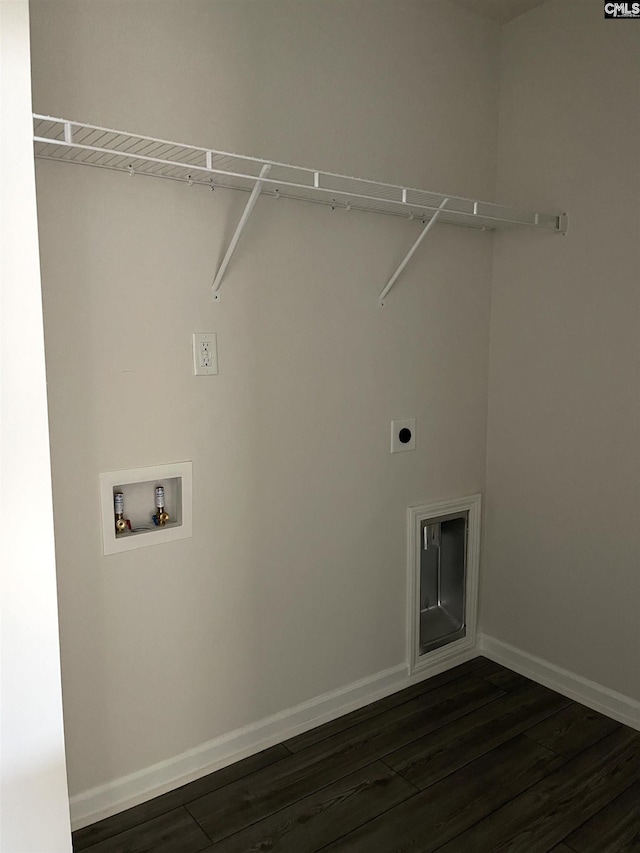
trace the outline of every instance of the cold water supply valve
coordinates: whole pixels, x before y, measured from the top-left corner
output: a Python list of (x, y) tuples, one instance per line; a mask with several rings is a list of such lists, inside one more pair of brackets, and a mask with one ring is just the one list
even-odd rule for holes
[(164, 486), (161, 485), (156, 487), (155, 492), (155, 497), (156, 513), (153, 517), (153, 522), (158, 526), (164, 526), (169, 520), (170, 516), (165, 510), (165, 501)]

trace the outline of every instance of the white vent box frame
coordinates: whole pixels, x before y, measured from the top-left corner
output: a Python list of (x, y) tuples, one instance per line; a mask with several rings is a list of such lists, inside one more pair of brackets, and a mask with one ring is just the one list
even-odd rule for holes
[(466, 497), (412, 507), (408, 511), (407, 653), (409, 674), (430, 669), (472, 649), (476, 643), (477, 598), (480, 545), (480, 529), (481, 495), (471, 495)]
[[(103, 553), (109, 555), (185, 538), (192, 537), (192, 461), (174, 463), (105, 473), (100, 473), (100, 483), (102, 515)], [(164, 486), (165, 508), (170, 520), (163, 526), (157, 526), (152, 519), (156, 512), (155, 491), (158, 486)], [(130, 521), (131, 528), (116, 534), (114, 498), (119, 491), (123, 494), (124, 518)]]

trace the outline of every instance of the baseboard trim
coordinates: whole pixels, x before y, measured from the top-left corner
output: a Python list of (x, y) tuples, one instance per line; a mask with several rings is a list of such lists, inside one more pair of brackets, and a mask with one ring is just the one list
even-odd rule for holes
[(174, 757), (71, 797), (70, 801), (71, 823), (74, 830), (110, 816), (194, 780), (301, 733), (465, 662), (477, 656), (479, 651), (473, 646), (421, 670), (409, 677), (407, 662), (359, 680), (336, 690), (322, 694), (310, 700), (223, 735)]
[(573, 673), (485, 634), (479, 634), (478, 639), (478, 653), (567, 697), (635, 729), (640, 730), (640, 702)]

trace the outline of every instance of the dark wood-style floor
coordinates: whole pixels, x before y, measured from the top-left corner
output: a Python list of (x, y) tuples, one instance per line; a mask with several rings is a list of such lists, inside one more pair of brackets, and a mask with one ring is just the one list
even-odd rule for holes
[(74, 833), (74, 850), (95, 853), (174, 853), (262, 851), (300, 853), (350, 851), (369, 853), (435, 851), (446, 853), (547, 853), (620, 853), (640, 850), (640, 734), (482, 658), (478, 658), (148, 802)]

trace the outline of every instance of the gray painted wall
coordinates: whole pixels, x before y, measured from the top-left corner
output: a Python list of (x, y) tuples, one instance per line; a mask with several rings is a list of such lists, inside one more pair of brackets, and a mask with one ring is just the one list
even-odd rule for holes
[(570, 212), (569, 234), (551, 241), (520, 234), (496, 236), (492, 306), (487, 498), (481, 622), (486, 633), (615, 691), (640, 700), (640, 525), (640, 370), (640, 252), (639, 70), (640, 32), (636, 21), (604, 21), (600, 3), (557, 0), (504, 27), (498, 184), (501, 199), (527, 198), (532, 205), (543, 202)]
[[(42, 112), (356, 175), (493, 199), (548, 210), (568, 209), (572, 226), (567, 238), (519, 233), (492, 236), (438, 225), (381, 311), (375, 298), (420, 227), (392, 219), (262, 199), (223, 285), (221, 304), (212, 306), (208, 287), (245, 200), (243, 196), (43, 162), (37, 167), (58, 562), (64, 701), (71, 794), (76, 794), (183, 752), (207, 740), (404, 661), (406, 506), (486, 490), (486, 527), (480, 626), (487, 634), (630, 697), (640, 697), (637, 663), (640, 596), (638, 565), (638, 302), (637, 29), (629, 22), (604, 23), (600, 1), (552, 1), (501, 28), (443, 0), (298, 2), (36, 2), (32, 5), (34, 108)], [(194, 538), (105, 559), (100, 552), (98, 472), (185, 459), (194, 462)], [(190, 333), (206, 328), (218, 332), (220, 375), (210, 380), (191, 377)], [(388, 455), (389, 420), (416, 416), (419, 448), (413, 454)]]
[[(209, 739), (402, 662), (405, 657), (406, 508), (414, 504), (484, 491), (492, 236), (471, 230), (438, 226), (381, 310), (376, 297), (420, 230), (417, 223), (262, 198), (225, 280), (219, 306), (210, 302), (210, 282), (246, 197), (42, 161), (37, 167), (59, 582), (63, 682), (70, 790), (73, 795), (181, 753)], [(32, 14), (35, 111), (302, 164), (489, 199), (493, 196), (497, 145), (499, 27), (452, 5), (415, 0), (308, 2), (34, 2)], [(194, 534), (192, 539), (110, 557), (101, 556), (98, 473), (185, 459), (194, 460)], [(192, 377), (191, 332), (218, 333), (220, 376)], [(417, 417), (418, 450), (390, 456), (389, 425), (393, 417)]]

